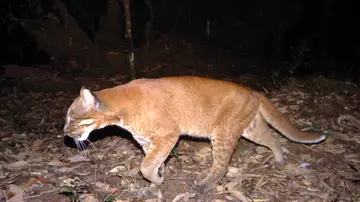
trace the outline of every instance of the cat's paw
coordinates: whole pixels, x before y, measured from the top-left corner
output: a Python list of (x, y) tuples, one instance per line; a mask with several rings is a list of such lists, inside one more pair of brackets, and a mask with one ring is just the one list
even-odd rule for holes
[(149, 187), (143, 190), (140, 190), (139, 194), (141, 197), (148, 198), (153, 198), (162, 199), (162, 195), (161, 191), (160, 186), (157, 185), (152, 183)]
[(274, 161), (273, 164), (272, 169), (277, 170), (282, 170), (286, 167), (285, 166), (284, 162), (280, 162)]

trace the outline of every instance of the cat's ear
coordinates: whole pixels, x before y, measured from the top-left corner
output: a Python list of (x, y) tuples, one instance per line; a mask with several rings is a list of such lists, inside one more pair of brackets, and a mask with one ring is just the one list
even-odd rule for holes
[(99, 109), (100, 105), (100, 101), (98, 97), (92, 92), (88, 89), (84, 87), (82, 87), (80, 91), (80, 93), (82, 104), (85, 108), (90, 109)]

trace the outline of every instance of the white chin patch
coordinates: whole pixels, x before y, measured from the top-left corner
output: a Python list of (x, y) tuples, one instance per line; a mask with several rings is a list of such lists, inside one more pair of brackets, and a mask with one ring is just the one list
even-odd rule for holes
[(95, 120), (93, 119), (84, 119), (86, 120), (82, 120), (79, 124), (80, 125), (86, 125), (93, 124)]
[(95, 129), (96, 129), (96, 126), (94, 125), (90, 125), (92, 126), (87, 127), (84, 132), (83, 132), (79, 138), (76, 139), (79, 141), (83, 141), (88, 139), (90, 133)]

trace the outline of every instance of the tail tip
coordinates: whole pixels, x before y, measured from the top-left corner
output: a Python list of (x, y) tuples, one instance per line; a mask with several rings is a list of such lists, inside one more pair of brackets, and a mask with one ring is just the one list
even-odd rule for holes
[(315, 138), (313, 137), (310, 139), (297, 141), (304, 144), (315, 144), (321, 142), (326, 139), (327, 135), (325, 134), (321, 134), (316, 135), (319, 137)]
[(320, 142), (326, 139), (327, 135), (326, 134), (322, 134), (319, 139), (318, 142)]
[(321, 142), (325, 140), (327, 136), (326, 134), (321, 134), (319, 137), (311, 141), (303, 142), (306, 143), (312, 144)]

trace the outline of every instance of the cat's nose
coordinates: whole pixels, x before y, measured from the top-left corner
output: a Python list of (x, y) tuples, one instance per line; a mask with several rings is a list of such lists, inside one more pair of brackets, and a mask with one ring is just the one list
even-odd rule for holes
[(69, 131), (68, 129), (64, 129), (64, 135), (67, 136), (72, 137), (76, 137), (81, 136), (77, 134), (80, 134), (75, 132), (76, 131)]

